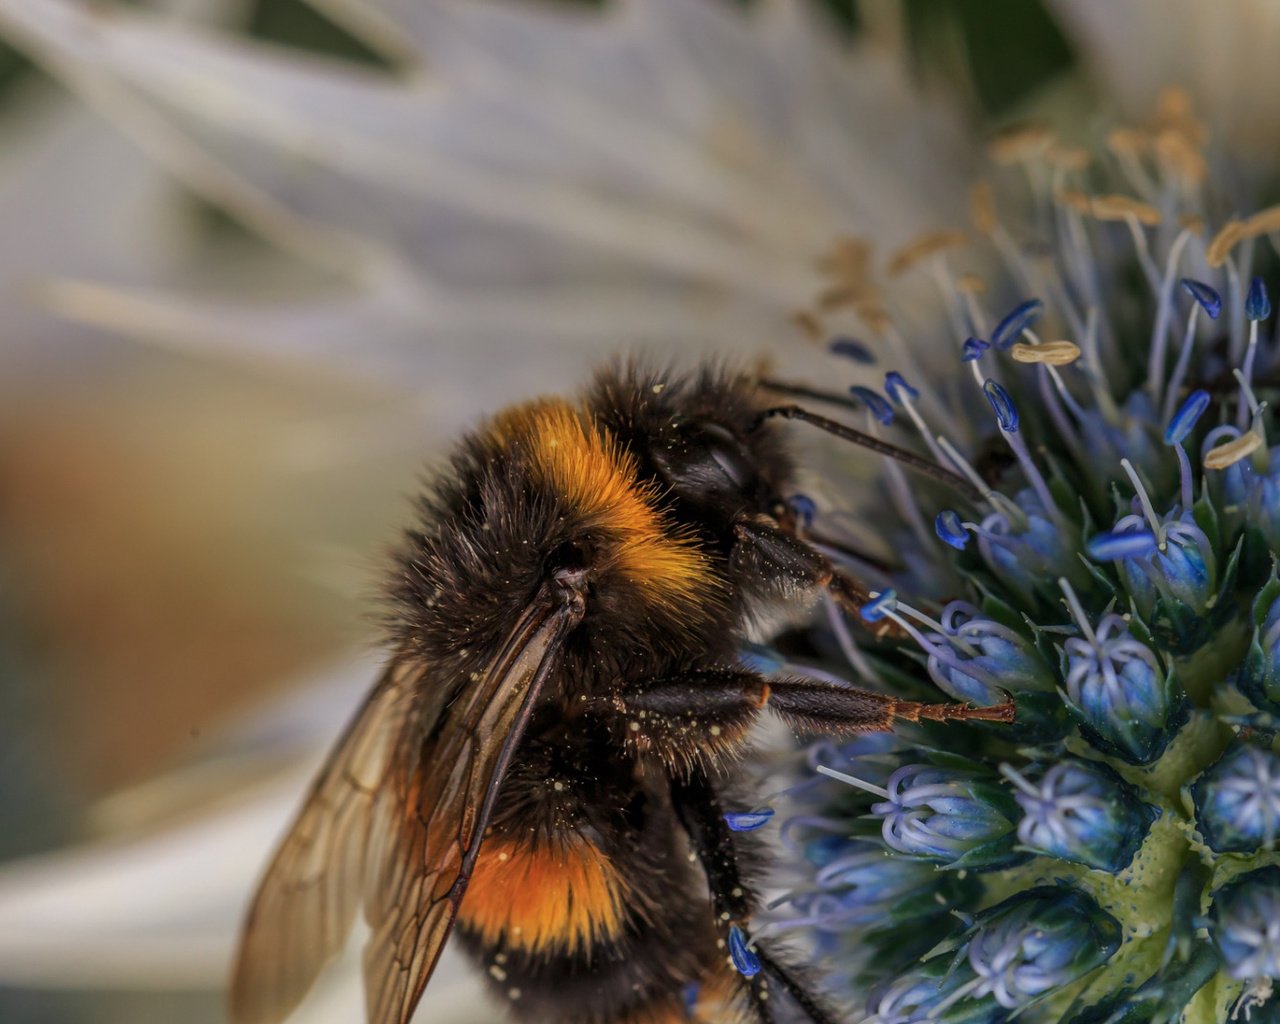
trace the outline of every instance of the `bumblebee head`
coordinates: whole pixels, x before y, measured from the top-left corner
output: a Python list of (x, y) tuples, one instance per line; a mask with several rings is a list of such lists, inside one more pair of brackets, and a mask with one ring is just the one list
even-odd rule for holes
[(598, 378), (589, 404), (598, 419), (633, 452), (641, 468), (674, 503), (679, 519), (718, 535), (742, 517), (764, 515), (778, 518), (794, 469), (776, 431), (761, 428), (762, 403), (753, 378), (713, 367), (687, 378), (630, 365), (605, 372)]

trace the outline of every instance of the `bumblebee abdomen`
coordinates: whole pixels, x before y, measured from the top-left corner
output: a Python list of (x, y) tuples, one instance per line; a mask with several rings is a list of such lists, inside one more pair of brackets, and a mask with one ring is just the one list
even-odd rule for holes
[(626, 922), (631, 889), (613, 862), (596, 845), (579, 836), (571, 834), (536, 845), (497, 838), (483, 847), (477, 860), (469, 890), (459, 910), (459, 923), (487, 945), (504, 945), (536, 953), (574, 952), (596, 943), (616, 939)]
[(683, 1022), (691, 984), (706, 993), (734, 991), (725, 951), (719, 949), (705, 876), (690, 857), (661, 775), (637, 772), (635, 762), (615, 748), (591, 719), (565, 717), (549, 708), (542, 713), (500, 793), (494, 829), (483, 846), (458, 918), (459, 936), (514, 1020), (566, 1024), (662, 1024)]

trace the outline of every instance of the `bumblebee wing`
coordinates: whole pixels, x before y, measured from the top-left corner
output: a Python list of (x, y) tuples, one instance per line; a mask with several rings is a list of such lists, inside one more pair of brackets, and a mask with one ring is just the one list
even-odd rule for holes
[(564, 637), (582, 617), (582, 599), (548, 586), (519, 618), (503, 646), (482, 673), (463, 688), (445, 710), (439, 726), (426, 738), (417, 768), (398, 779), (397, 798), (380, 800), (374, 829), (393, 839), (384, 855), (376, 857), (365, 912), (373, 932), (364, 955), (367, 1017), (370, 1024), (408, 1024), (455, 920), (505, 771), (526, 727), (540, 689), (555, 662)]
[(231, 1017), (238, 1024), (277, 1024), (300, 1002), (321, 969), (341, 950), (364, 891), (367, 839), (377, 797), (387, 782), (406, 726), (421, 665), (393, 662), (370, 693), (330, 755), (260, 883), (246, 921), (234, 969), (230, 995)]
[(373, 933), (365, 950), (365, 989), (370, 1024), (407, 1024), (450, 931), (502, 779), (565, 635), (582, 617), (581, 601), (547, 586), (521, 616), (486, 668), (468, 680), (429, 679), (428, 667), (411, 658), (393, 661), (335, 748), (261, 882), (245, 926), (232, 980), (230, 1007), (235, 1024), (279, 1024), (303, 998), (322, 968), (340, 951), (361, 901)]

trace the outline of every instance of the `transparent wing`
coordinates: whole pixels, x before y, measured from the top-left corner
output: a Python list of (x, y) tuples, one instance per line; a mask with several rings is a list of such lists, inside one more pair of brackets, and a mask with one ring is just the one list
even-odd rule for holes
[(320, 971), (341, 949), (363, 895), (370, 827), (378, 794), (386, 787), (409, 715), (415, 681), (423, 672), (418, 664), (393, 663), (373, 688), (316, 779), (298, 815), (263, 876), (246, 921), (234, 969), (230, 998), (232, 1018), (238, 1024), (274, 1024), (284, 1019), (303, 997)]
[(407, 1024), (454, 922), (502, 778), (565, 634), (581, 619), (582, 605), (548, 586), (526, 610), (483, 672), (462, 686), (434, 678), (422, 663), (408, 659), (393, 661), (338, 744), (263, 878), (247, 919), (232, 981), (231, 1008), (235, 1024), (279, 1024), (301, 1000), (322, 968), (340, 951), (361, 902), (372, 933), (363, 958), (369, 1024)]
[(555, 605), (541, 598), (523, 615), (481, 679), (464, 689), (447, 710), (447, 721), (424, 752), (421, 769), (399, 778), (397, 799), (379, 800), (376, 828), (396, 837), (393, 848), (375, 861), (365, 913), (373, 932), (364, 956), (367, 1014), (370, 1024), (407, 1024), (452, 928), (505, 770), (522, 737), (540, 687), (554, 664), (563, 636), (581, 619), (581, 603)]

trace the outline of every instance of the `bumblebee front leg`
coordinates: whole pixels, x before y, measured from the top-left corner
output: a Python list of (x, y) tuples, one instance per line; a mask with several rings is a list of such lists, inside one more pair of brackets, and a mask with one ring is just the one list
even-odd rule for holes
[(799, 590), (817, 588), (824, 591), (843, 609), (865, 628), (878, 637), (896, 633), (898, 629), (889, 619), (870, 624), (860, 618), (860, 609), (872, 599), (871, 594), (863, 584), (841, 571), (822, 553), (764, 516), (739, 519), (734, 525), (736, 542), (733, 552), (734, 565), (747, 576), (778, 581), (784, 586)]
[[(708, 777), (700, 770), (672, 779), (671, 789), (673, 805), (707, 877), (717, 929), (725, 946), (729, 947), (731, 930), (736, 927), (745, 941), (749, 918), (756, 902), (743, 878), (732, 834), (726, 825), (722, 808)], [(768, 983), (772, 983), (785, 991), (813, 1024), (835, 1024), (835, 1016), (820, 1003), (768, 947), (759, 944), (751, 953), (758, 962), (758, 970), (747, 979), (752, 1008), (760, 1024), (771, 1024), (774, 1020)]]

